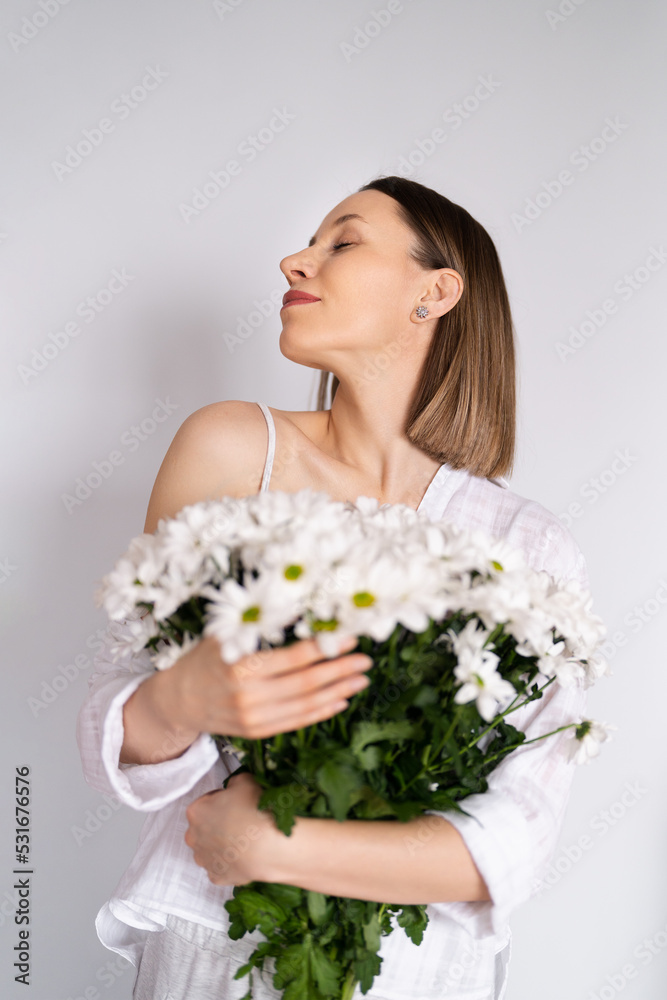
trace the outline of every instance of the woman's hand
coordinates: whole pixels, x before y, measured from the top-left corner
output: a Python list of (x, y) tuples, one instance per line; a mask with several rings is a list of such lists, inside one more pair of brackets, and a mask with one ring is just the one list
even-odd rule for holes
[[(125, 733), (120, 759), (121, 763), (155, 763), (181, 755), (202, 732), (259, 739), (304, 727), (325, 720), (347, 707), (347, 699), (370, 683), (362, 673), (372, 665), (372, 659), (364, 654), (351, 654), (325, 659), (315, 639), (301, 640), (287, 647), (259, 651), (242, 657), (232, 665), (223, 659), (218, 641), (212, 637), (206, 637), (168, 669), (157, 672), (141, 684), (125, 704), (123, 717)], [(343, 650), (352, 648), (358, 641), (352, 636)]]
[(192, 802), (185, 812), (189, 823), (184, 842), (193, 850), (194, 862), (206, 870), (211, 882), (218, 885), (237, 885), (256, 880), (263, 881), (270, 880), (269, 865), (279, 838), (285, 838), (276, 826), (271, 813), (256, 808), (263, 789), (250, 774), (244, 772), (230, 778), (226, 788), (206, 794)]
[[(363, 653), (324, 659), (315, 639), (302, 640), (281, 649), (259, 651), (242, 657), (232, 665), (223, 660), (218, 640), (208, 636), (164, 673), (172, 683), (166, 706), (173, 721), (188, 730), (259, 739), (307, 726), (325, 719), (346, 707), (345, 699), (369, 684), (362, 672), (372, 664), (372, 659)], [(347, 647), (358, 642), (353, 637)]]

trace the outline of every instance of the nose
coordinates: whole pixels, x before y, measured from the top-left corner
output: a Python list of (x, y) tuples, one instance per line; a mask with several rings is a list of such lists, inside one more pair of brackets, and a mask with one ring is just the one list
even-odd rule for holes
[(313, 275), (315, 270), (315, 265), (309, 248), (287, 256), (281, 260), (280, 265), (281, 270), (290, 285), (296, 280), (300, 278), (309, 277)]

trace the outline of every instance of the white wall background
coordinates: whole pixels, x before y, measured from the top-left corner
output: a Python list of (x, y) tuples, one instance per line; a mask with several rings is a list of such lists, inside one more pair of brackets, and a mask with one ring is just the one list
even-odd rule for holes
[[(620, 727), (600, 759), (578, 773), (550, 885), (516, 914), (509, 1000), (663, 1000), (667, 978), (666, 765), (662, 742), (665, 659), (659, 643), (667, 592), (664, 468), (665, 242), (664, 42), (667, 8), (657, 0), (450, 0), (391, 0), (392, 18), (366, 42), (358, 33), (389, 0), (319, 2), (128, 0), (5, 0), (0, 9), (2, 60), (0, 251), (2, 286), (3, 523), (0, 538), (4, 715), (0, 834), (0, 991), (9, 998), (29, 995), (13, 981), (13, 768), (30, 765), (33, 791), (33, 1000), (129, 999), (134, 974), (97, 942), (92, 920), (130, 859), (142, 816), (109, 807), (82, 779), (74, 733), (75, 717), (86, 690), (94, 634), (105, 622), (91, 601), (95, 583), (142, 527), (150, 489), (164, 452), (183, 418), (207, 402), (231, 398), (262, 400), (277, 408), (312, 408), (317, 375), (280, 356), (276, 310), (231, 351), (224, 340), (273, 290), (285, 288), (277, 261), (303, 245), (332, 206), (374, 176), (420, 163), (411, 175), (466, 207), (492, 233), (504, 264), (516, 319), (521, 378), (519, 459), (511, 487), (563, 515), (573, 503), (570, 527), (587, 557), (597, 610), (609, 625), (614, 674), (591, 692), (591, 715)], [(233, 157), (242, 171), (188, 223), (178, 208)], [(122, 457), (112, 474), (76, 506), (62, 500), (114, 450)], [(238, 147), (269, 124), (277, 107), (294, 117), (250, 162)], [(132, 276), (125, 287), (88, 323), (77, 307), (106, 288), (114, 269)], [(112, 124), (78, 166), (54, 168), (103, 118)], [(155, 89), (121, 104), (152, 68)], [(150, 424), (157, 399), (176, 407), (162, 423)], [(67, 324), (78, 321), (79, 334), (67, 340)], [(145, 422), (142, 442), (130, 429)], [(538, 203), (523, 223), (528, 199)], [(565, 169), (572, 183), (554, 184)], [(427, 142), (438, 127), (445, 140)]]

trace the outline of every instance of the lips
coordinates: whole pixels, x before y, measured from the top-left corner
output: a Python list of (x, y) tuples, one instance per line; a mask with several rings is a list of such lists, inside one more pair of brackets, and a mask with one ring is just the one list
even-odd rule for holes
[(290, 289), (283, 297), (283, 308), (292, 304), (303, 304), (321, 301), (320, 299), (308, 293), (294, 289)]

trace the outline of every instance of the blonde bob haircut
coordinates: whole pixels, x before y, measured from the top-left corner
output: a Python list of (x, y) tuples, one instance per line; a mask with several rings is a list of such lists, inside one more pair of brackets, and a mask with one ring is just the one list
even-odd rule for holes
[[(435, 191), (405, 177), (379, 177), (358, 190), (379, 190), (397, 201), (400, 214), (416, 238), (409, 253), (423, 269), (452, 268), (463, 277), (464, 290), (457, 304), (439, 319), (411, 401), (404, 430), (408, 439), (439, 463), (446, 463), (455, 469), (465, 469), (475, 476), (491, 478), (510, 474), (514, 461), (516, 420), (516, 383), (513, 326), (508, 296), (497, 251), (488, 233), (466, 210)], [(321, 372), (316, 410), (326, 409), (327, 387), (330, 371)], [(332, 403), (339, 381), (333, 374), (330, 399)]]

